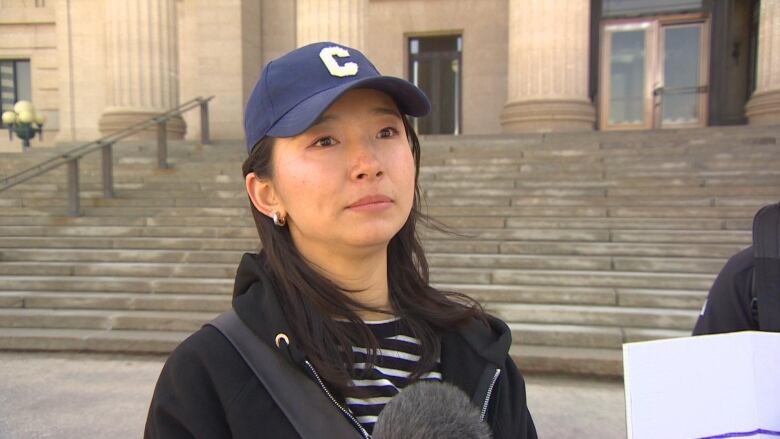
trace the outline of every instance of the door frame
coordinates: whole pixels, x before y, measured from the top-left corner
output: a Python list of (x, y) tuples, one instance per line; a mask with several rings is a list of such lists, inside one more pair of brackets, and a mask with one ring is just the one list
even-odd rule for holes
[[(656, 95), (655, 90), (663, 86), (662, 55), (664, 45), (662, 27), (701, 23), (700, 46), (700, 76), (704, 87), (709, 87), (710, 53), (710, 32), (711, 20), (707, 13), (690, 13), (684, 14), (640, 17), (625, 19), (603, 19), (600, 28), (600, 38), (601, 44), (599, 74), (599, 129), (605, 131), (634, 131), (654, 129), (672, 129), (707, 126), (709, 109), (708, 105), (709, 91), (699, 94), (699, 122), (694, 124), (678, 124), (670, 126), (662, 126), (660, 97)], [(645, 119), (644, 123), (635, 125), (609, 125), (610, 79), (610, 56), (612, 40), (610, 33), (621, 28), (626, 29), (645, 29), (645, 75), (643, 113)]]
[[(455, 132), (450, 135), (461, 135), (463, 132), (463, 107), (462, 103), (463, 97), (463, 48), (465, 44), (465, 39), (462, 31), (441, 31), (443, 32), (425, 33), (410, 33), (404, 35), (405, 43), (405, 60), (407, 77), (410, 82), (414, 83), (413, 72), (413, 57), (419, 60), (438, 58), (444, 55), (452, 60), (457, 62), (457, 70), (455, 74), (456, 87), (454, 99), (454, 110), (455, 114), (454, 127)], [(420, 53), (415, 56), (413, 56), (410, 50), (411, 41), (414, 39), (437, 38), (452, 37), (459, 41), (460, 50), (441, 51), (431, 52), (424, 54)], [(440, 125), (439, 116), (441, 115), (433, 111), (426, 117), (432, 117), (434, 121), (434, 125)], [(439, 83), (435, 81), (434, 86), (437, 93), (443, 93)], [(417, 132), (419, 127), (419, 122), (418, 118), (413, 118), (413, 124)], [(436, 98), (432, 92), (429, 98), (433, 103)]]

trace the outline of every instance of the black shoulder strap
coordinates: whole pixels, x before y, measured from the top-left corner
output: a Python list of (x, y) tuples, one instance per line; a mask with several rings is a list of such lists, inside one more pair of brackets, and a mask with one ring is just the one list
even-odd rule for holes
[(780, 203), (762, 207), (754, 218), (753, 227), (753, 244), (754, 252), (753, 293), (757, 299), (758, 305), (759, 328), (763, 331), (769, 331), (780, 332)]
[(357, 431), (324, 393), (322, 389), (302, 372), (294, 367), (279, 353), (260, 340), (241, 320), (232, 308), (207, 324), (212, 326), (222, 333), (238, 352), (252, 370), (302, 438), (360, 438)]

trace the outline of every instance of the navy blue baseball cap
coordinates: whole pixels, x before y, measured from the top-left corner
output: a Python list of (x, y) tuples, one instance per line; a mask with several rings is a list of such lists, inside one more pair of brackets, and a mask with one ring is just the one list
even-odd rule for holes
[(400, 78), (381, 75), (371, 62), (358, 50), (331, 42), (320, 42), (298, 48), (267, 64), (253, 90), (245, 109), (244, 122), (248, 153), (266, 136), (287, 137), (298, 135), (307, 129), (341, 96), (348, 91), (357, 88), (369, 88), (383, 91), (393, 98), (402, 113), (417, 117), (426, 115), (430, 110), (430, 102), (423, 92), (410, 82)]

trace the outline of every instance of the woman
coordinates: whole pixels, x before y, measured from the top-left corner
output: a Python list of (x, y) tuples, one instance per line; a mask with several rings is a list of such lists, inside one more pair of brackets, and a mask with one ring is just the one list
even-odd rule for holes
[[(239, 266), (234, 289), (233, 310), (265, 349), (270, 346), (282, 361), (273, 368), (294, 369), (297, 377), (318, 384), (310, 398), (327, 397), (338, 410), (333, 422), (346, 420), (361, 437), (368, 438), (382, 406), (404, 387), (417, 380), (449, 382), (466, 392), (497, 438), (537, 437), (526, 403), (524, 381), (507, 353), (512, 340), (506, 324), (485, 314), (477, 303), (463, 295), (438, 291), (429, 285), (426, 260), (415, 231), (420, 202), (417, 184), (420, 156), (418, 140), (406, 117), (427, 115), (431, 105), (419, 89), (403, 79), (382, 76), (359, 51), (330, 43), (316, 43), (290, 52), (266, 66), (246, 106), (245, 126), (249, 156), (243, 167), (248, 195), (263, 249), (259, 254), (246, 254)], [(297, 424), (305, 420), (291, 418), (224, 336), (212, 326), (205, 326), (178, 346), (166, 363), (157, 384), (147, 420), (147, 438), (299, 437)]]

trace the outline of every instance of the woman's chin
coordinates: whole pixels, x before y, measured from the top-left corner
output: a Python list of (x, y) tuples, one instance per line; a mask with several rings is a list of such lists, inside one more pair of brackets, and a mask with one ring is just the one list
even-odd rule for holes
[(361, 248), (375, 248), (382, 249), (386, 248), (390, 241), (397, 233), (400, 229), (400, 227), (366, 227), (363, 231), (362, 228), (357, 228), (350, 231), (347, 241), (348, 245)]

